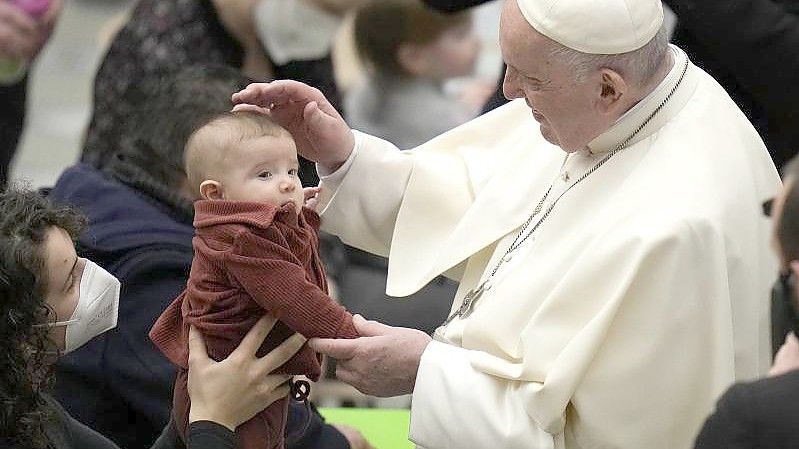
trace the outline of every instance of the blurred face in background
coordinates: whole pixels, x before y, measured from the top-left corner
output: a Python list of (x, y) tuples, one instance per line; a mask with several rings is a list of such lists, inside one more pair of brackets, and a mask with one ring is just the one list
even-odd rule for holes
[(473, 21), (469, 21), (446, 30), (439, 38), (428, 46), (429, 57), (439, 63), (433, 65), (433, 75), (441, 79), (468, 76), (473, 74), (480, 48), (479, 40), (474, 32)]
[(434, 41), (424, 44), (414, 44), (410, 43), (402, 44), (399, 49), (399, 61), (410, 74), (440, 80), (468, 76), (473, 74), (480, 48), (479, 40), (474, 32), (473, 21), (469, 20), (446, 29)]

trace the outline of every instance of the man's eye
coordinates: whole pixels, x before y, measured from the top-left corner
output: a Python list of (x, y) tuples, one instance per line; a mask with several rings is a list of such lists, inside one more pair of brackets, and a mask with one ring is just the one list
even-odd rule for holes
[(528, 79), (526, 85), (527, 83), (527, 87), (531, 89), (537, 90), (541, 88), (541, 83), (536, 81), (530, 80)]
[(288, 173), (292, 176), (297, 176), (298, 174), (298, 169), (290, 169)]
[(258, 177), (263, 179), (267, 179), (271, 177), (272, 176), (271, 172), (265, 171), (258, 173)]

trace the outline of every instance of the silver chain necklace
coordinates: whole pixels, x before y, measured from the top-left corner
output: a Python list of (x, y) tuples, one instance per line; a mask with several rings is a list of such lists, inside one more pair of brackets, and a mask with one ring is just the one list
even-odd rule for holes
[(575, 182), (570, 185), (547, 207), (543, 214), (529, 232), (526, 231), (535, 217), (539, 215), (543, 209), (543, 205), (553, 189), (556, 182), (552, 182), (532, 213), (522, 225), (514, 240), (494, 267), (488, 277), (475, 288), (470, 290), (465, 296), (460, 307), (443, 322), (442, 326), (446, 326), (457, 317), (464, 318), (473, 310), (475, 304), (485, 292), (491, 288), (490, 282), (501, 266), (510, 259), (509, 255), (518, 249), (542, 224), (550, 215), (559, 201), (567, 192), (590, 176), (615, 155), (624, 149), (667, 104), (683, 81), (688, 68), (689, 63), (687, 60), (678, 81), (661, 103), (631, 134), (593, 166), (579, 177)]

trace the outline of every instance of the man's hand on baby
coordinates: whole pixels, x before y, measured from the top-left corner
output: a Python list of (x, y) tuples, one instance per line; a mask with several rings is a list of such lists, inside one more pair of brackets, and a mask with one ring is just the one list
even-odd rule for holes
[(354, 339), (311, 339), (308, 344), (314, 350), (338, 360), (336, 374), (339, 379), (353, 386), (363, 393), (380, 397), (388, 397), (412, 393), (422, 354), (431, 340), (429, 336), (423, 332), (413, 329), (388, 326), (375, 321), (369, 321), (356, 314), (354, 320), (355, 327), (361, 337)]
[(318, 89), (296, 81), (288, 80), (280, 80), (269, 83), (254, 83), (232, 96), (233, 104), (249, 104), (257, 108), (237, 106), (237, 110), (252, 110), (265, 113), (291, 133), (297, 145), (298, 152), (307, 159), (317, 162), (330, 171), (334, 171), (346, 161), (354, 147), (354, 135), (342, 117)]
[(318, 202), (317, 198), (320, 191), (320, 187), (309, 187), (303, 189), (304, 197), (304, 203), (305, 207), (315, 210)]

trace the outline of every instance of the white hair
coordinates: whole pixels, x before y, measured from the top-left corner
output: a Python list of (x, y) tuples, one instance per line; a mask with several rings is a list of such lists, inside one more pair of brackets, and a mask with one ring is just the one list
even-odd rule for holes
[(666, 26), (663, 26), (653, 38), (644, 46), (630, 52), (618, 54), (588, 54), (572, 49), (554, 41), (551, 41), (553, 47), (550, 56), (558, 58), (573, 69), (578, 82), (584, 81), (588, 75), (597, 70), (607, 68), (617, 72), (630, 83), (640, 86), (648, 84), (657, 73), (664, 61), (669, 47), (669, 34)]

